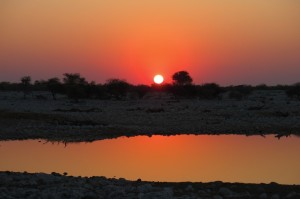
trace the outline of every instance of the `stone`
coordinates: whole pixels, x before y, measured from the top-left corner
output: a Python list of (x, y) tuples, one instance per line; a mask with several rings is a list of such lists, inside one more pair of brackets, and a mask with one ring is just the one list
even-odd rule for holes
[(192, 185), (188, 185), (185, 189), (185, 191), (189, 192), (194, 191), (194, 189)]
[(259, 195), (259, 199), (267, 199), (268, 197), (266, 193), (263, 193)]
[(110, 193), (109, 192), (108, 198), (112, 198), (110, 199), (117, 198), (123, 198), (126, 194), (124, 190), (121, 190), (121, 188), (119, 189), (114, 191)]
[(143, 184), (145, 185), (141, 185), (137, 187), (138, 191), (142, 193), (151, 192), (153, 188), (151, 184)]
[(295, 192), (291, 192), (284, 198), (289, 199), (299, 199), (300, 198), (300, 194)]
[(280, 196), (277, 194), (273, 194), (271, 197), (271, 199), (280, 199)]
[(83, 199), (98, 199), (97, 195), (93, 193), (89, 193), (87, 194), (80, 198)]
[(163, 192), (164, 196), (168, 196), (170, 199), (173, 195), (173, 188), (171, 187), (165, 187), (163, 190)]
[(219, 195), (215, 195), (214, 194), (213, 199), (223, 199), (223, 197)]
[(230, 189), (223, 187), (221, 187), (218, 192), (220, 195), (227, 197), (234, 195), (234, 194)]

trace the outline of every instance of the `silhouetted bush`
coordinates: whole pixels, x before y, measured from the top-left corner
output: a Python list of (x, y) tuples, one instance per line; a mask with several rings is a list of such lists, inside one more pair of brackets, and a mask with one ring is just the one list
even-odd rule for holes
[[(248, 85), (231, 86), (227, 87), (221, 87), (214, 83), (199, 85), (192, 84), (193, 81), (188, 72), (184, 71), (178, 71), (172, 76), (173, 84), (164, 83), (160, 85), (156, 84), (152, 84), (151, 86), (141, 85), (134, 86), (128, 83), (124, 80), (116, 79), (110, 79), (103, 85), (93, 82), (89, 83), (77, 73), (65, 73), (63, 79), (62, 83), (59, 78), (51, 78), (46, 81), (44, 80), (35, 81), (32, 85), (30, 76), (25, 76), (21, 78), (21, 82), (17, 83), (4, 82), (0, 82), (0, 91), (22, 91), (24, 94), (24, 99), (32, 91), (50, 91), (54, 100), (58, 93), (65, 94), (69, 97), (68, 98), (76, 100), (84, 98), (93, 99), (112, 99), (110, 98), (119, 99), (142, 99), (148, 92), (153, 93), (154, 97), (158, 93), (168, 93), (181, 98), (193, 98), (198, 97), (201, 99), (220, 99), (222, 92), (227, 91), (229, 98), (233, 99), (242, 100), (251, 94), (255, 90), (281, 90), (285, 91), (288, 97), (300, 99), (300, 83), (291, 86), (287, 85), (283, 85), (269, 86), (262, 84), (252, 87)], [(167, 96), (169, 95), (158, 95), (157, 96)]]
[(25, 76), (21, 78), (21, 83), (23, 94), (24, 99), (26, 99), (26, 97), (30, 92), (31, 94), (31, 77), (29, 76)]
[(47, 82), (44, 80), (36, 80), (32, 86), (32, 90), (35, 91), (46, 91), (47, 89)]
[(191, 84), (187, 84), (185, 85), (173, 85), (170, 89), (172, 94), (177, 97), (192, 98), (196, 97), (197, 95), (197, 93), (196, 86)]
[(111, 97), (119, 100), (125, 97), (127, 93), (131, 87), (131, 85), (124, 80), (116, 79), (109, 79), (104, 86), (106, 87), (107, 91), (110, 95)]
[(197, 94), (199, 97), (200, 98), (207, 99), (211, 99), (220, 98), (220, 94), (224, 91), (223, 90), (218, 84), (214, 83), (207, 83), (209, 84), (204, 84), (200, 86), (197, 86)]
[(275, 86), (271, 86), (267, 88), (270, 88), (272, 90), (287, 90), (294, 85), (291, 86), (287, 85), (277, 85)]
[(237, 85), (239, 86), (235, 86), (229, 87), (229, 98), (234, 99), (241, 100), (249, 96), (253, 91), (253, 87), (252, 87), (248, 85)]
[(143, 98), (147, 93), (151, 91), (151, 88), (149, 86), (145, 85), (139, 85), (135, 86), (132, 88), (133, 92), (137, 93), (139, 99)]
[(8, 82), (0, 82), (0, 91), (7, 91), (11, 90), (11, 84)]
[(76, 101), (78, 101), (78, 100), (86, 97), (85, 86), (88, 84), (86, 80), (77, 73), (72, 74), (70, 73), (65, 73), (64, 76), (63, 80), (66, 93), (69, 98), (72, 99)]
[(291, 98), (295, 98), (300, 100), (300, 83), (298, 83), (294, 84), (293, 86), (291, 86), (285, 91), (287, 96)]
[(253, 88), (256, 90), (270, 90), (270, 86), (269, 88), (266, 84), (260, 84), (256, 86)]
[(55, 101), (56, 99), (56, 95), (59, 93), (63, 93), (64, 91), (64, 89), (62, 83), (61, 83), (59, 78), (55, 77), (56, 78), (50, 78), (46, 83), (47, 89), (52, 95), (52, 97)]
[(151, 91), (156, 92), (163, 92), (172, 93), (173, 84), (172, 86), (172, 84), (164, 83), (162, 84), (152, 84), (151, 87)]
[(90, 83), (85, 86), (85, 90), (87, 98), (94, 99), (108, 99), (109, 97), (107, 92), (105, 86), (100, 84), (96, 84), (95, 82), (92, 82)]

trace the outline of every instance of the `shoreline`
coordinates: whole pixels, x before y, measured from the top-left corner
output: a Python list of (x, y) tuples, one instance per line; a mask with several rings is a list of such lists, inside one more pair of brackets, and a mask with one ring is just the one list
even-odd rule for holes
[(62, 175), (57, 173), (47, 174), (43, 173), (11, 172), (0, 171), (0, 198), (90, 198), (94, 199), (99, 198), (183, 198), (211, 198), (215, 199), (232, 198), (238, 198), (242, 199), (251, 198), (287, 198), (291, 199), (300, 197), (300, 185), (283, 185), (272, 182), (268, 184), (233, 183), (221, 182), (220, 181), (203, 183), (199, 182), (153, 182), (143, 181), (139, 179), (135, 181), (130, 181), (122, 178), (118, 179), (101, 177), (78, 177)]

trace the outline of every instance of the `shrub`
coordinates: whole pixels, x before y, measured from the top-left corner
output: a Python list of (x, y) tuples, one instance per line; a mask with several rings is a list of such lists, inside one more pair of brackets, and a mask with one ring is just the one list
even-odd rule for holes
[(150, 93), (151, 88), (149, 86), (145, 85), (136, 85), (138, 86), (134, 86), (133, 89), (134, 92), (137, 93), (139, 99), (143, 98), (149, 91)]
[(31, 91), (31, 77), (29, 76), (25, 76), (21, 78), (21, 82), (22, 90), (24, 95), (23, 96), (25, 100), (26, 98), (26, 97)]
[(111, 96), (112, 97), (117, 99), (121, 99), (125, 97), (131, 86), (131, 85), (124, 80), (116, 79), (109, 79), (104, 86), (106, 87), (107, 91)]
[(86, 97), (85, 86), (88, 84), (86, 80), (77, 73), (72, 74), (70, 73), (65, 73), (64, 76), (63, 80), (66, 93), (69, 98), (78, 101), (78, 100)]
[(218, 98), (223, 91), (223, 90), (218, 84), (214, 83), (209, 83), (197, 87), (197, 93), (200, 98), (207, 99), (213, 99)]
[(54, 77), (56, 78), (52, 78), (48, 79), (48, 81), (46, 83), (48, 91), (52, 94), (52, 97), (55, 101), (56, 99), (56, 94), (58, 93), (62, 93), (63, 91), (63, 86), (59, 79), (60, 78)]
[(291, 98), (296, 98), (300, 100), (300, 83), (298, 83), (294, 84), (293, 86), (291, 86), (285, 91), (287, 96)]
[(234, 99), (241, 100), (247, 97), (252, 93), (253, 89), (253, 87), (248, 85), (237, 85), (239, 86), (234, 86), (229, 88), (229, 97), (230, 99)]
[(191, 84), (186, 84), (188, 85), (173, 85), (170, 89), (172, 94), (177, 97), (182, 97), (193, 98), (197, 96), (197, 93), (196, 86)]

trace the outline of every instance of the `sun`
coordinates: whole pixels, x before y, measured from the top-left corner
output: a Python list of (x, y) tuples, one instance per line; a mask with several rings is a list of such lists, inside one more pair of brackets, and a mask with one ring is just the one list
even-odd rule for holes
[(159, 74), (158, 74), (154, 76), (153, 81), (157, 84), (161, 84), (164, 80), (163, 76)]

